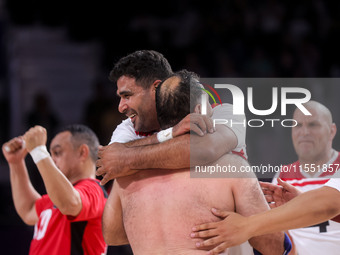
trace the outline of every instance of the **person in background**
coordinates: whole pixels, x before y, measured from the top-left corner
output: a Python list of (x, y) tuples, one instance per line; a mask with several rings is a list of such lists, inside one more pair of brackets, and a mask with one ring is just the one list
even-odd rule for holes
[[(105, 254), (107, 246), (103, 240), (101, 219), (106, 199), (106, 193), (95, 178), (95, 164), (99, 142), (94, 132), (84, 125), (71, 125), (59, 132), (53, 139), (50, 146), (51, 156), (46, 148), (47, 134), (46, 129), (40, 126), (36, 126), (28, 130), (23, 136), (14, 138), (3, 145), (2, 150), (10, 169), (10, 177), (13, 200), (17, 213), (26, 224), (35, 226), (33, 239), (31, 243), (29, 254), (49, 255), (88, 254), (98, 255)], [(29, 151), (42, 177), (47, 193), (46, 195), (40, 195), (34, 188), (30, 181), (25, 162), (25, 157)]]
[[(313, 115), (305, 115), (297, 108), (294, 112), (293, 117), (298, 125), (292, 128), (292, 140), (295, 151), (298, 157), (297, 161), (291, 164), (284, 166), (282, 171), (277, 173), (273, 179), (273, 184), (278, 184), (278, 177), (297, 188), (302, 192), (308, 191), (322, 187), (333, 175), (338, 170), (340, 163), (340, 154), (332, 147), (332, 143), (337, 131), (336, 126), (332, 119), (332, 115), (329, 109), (320, 103), (315, 101), (310, 101), (303, 106)], [(340, 248), (340, 224), (333, 221), (326, 221), (313, 226), (291, 230), (289, 232), (297, 253), (306, 255), (313, 254), (337, 254)], [(281, 204), (271, 201), (271, 207), (278, 206)]]

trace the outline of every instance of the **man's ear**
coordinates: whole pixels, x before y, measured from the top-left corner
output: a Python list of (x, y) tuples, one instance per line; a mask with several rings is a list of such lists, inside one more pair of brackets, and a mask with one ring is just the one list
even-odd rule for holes
[(333, 140), (337, 132), (337, 128), (335, 123), (332, 123), (331, 126), (331, 140)]
[(202, 114), (201, 113), (201, 104), (197, 104), (194, 109), (194, 113)]
[(79, 148), (80, 156), (81, 158), (86, 159), (89, 155), (89, 149), (88, 145), (84, 144), (82, 144)]
[(156, 89), (162, 81), (161, 80), (158, 80), (154, 81), (154, 83), (152, 85), (153, 90), (157, 90)]

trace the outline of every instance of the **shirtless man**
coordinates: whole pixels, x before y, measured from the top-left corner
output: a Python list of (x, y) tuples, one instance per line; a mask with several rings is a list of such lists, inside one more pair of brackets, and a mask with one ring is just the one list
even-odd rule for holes
[[(216, 221), (220, 219), (210, 213), (211, 206), (221, 206), (245, 215), (249, 215), (269, 209), (262, 194), (255, 176), (251, 173), (244, 174), (243, 178), (222, 178), (218, 179), (190, 178), (190, 169), (174, 170), (165, 170), (153, 169), (145, 171), (140, 171), (133, 175), (117, 178), (112, 193), (110, 218), (103, 218), (110, 221), (110, 231), (103, 235), (109, 245), (125, 244), (129, 242), (135, 254), (206, 254), (205, 250), (198, 250), (196, 246), (200, 239), (193, 241), (190, 236), (191, 228), (195, 225), (207, 221)], [(188, 114), (189, 108), (190, 93), (194, 90), (201, 92), (197, 79), (190, 73), (183, 71), (176, 74), (165, 81), (157, 88), (156, 96), (157, 108), (165, 98), (172, 98), (165, 109), (157, 109), (160, 128), (165, 129)], [(263, 254), (283, 254), (283, 233), (278, 233), (273, 235), (251, 239), (250, 243)], [(213, 164), (223, 165), (228, 164), (239, 167), (248, 163), (240, 157), (235, 155), (228, 154), (223, 156)], [(176, 119), (170, 118), (160, 118), (159, 114), (165, 114), (168, 109), (172, 110), (176, 109)], [(200, 108), (199, 104), (195, 108), (195, 112), (199, 112)], [(230, 173), (227, 177), (233, 177)], [(200, 96), (195, 100), (198, 102)]]

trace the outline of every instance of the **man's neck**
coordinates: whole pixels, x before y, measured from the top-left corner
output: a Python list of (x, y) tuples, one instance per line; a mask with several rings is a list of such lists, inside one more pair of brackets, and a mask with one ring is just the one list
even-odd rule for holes
[(336, 155), (336, 152), (332, 147), (328, 152), (321, 157), (316, 159), (315, 158), (311, 159), (302, 159), (304, 158), (299, 159), (299, 162), (301, 169), (308, 173), (308, 174), (312, 176), (316, 175), (320, 170), (324, 168), (323, 166), (328, 164), (332, 162), (329, 161)]
[(136, 135), (143, 136), (145, 137), (153, 135), (155, 132), (158, 132), (156, 131), (144, 132), (139, 131), (135, 131)]
[(95, 173), (96, 172), (92, 170), (92, 168), (90, 169), (82, 169), (82, 171), (78, 171), (78, 174), (76, 175), (74, 175), (68, 178), (71, 183), (74, 184), (81, 180), (86, 179), (90, 179), (88, 178), (94, 179), (96, 178)]

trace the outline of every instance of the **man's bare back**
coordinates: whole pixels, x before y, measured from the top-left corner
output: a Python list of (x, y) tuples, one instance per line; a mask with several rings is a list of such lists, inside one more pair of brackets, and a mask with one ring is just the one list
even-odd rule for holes
[[(136, 255), (151, 254), (180, 254), (184, 255), (195, 254), (206, 254), (206, 251), (198, 250), (194, 241), (190, 236), (192, 227), (203, 222), (211, 222), (221, 220), (211, 213), (211, 208), (215, 207), (230, 211), (236, 211), (242, 214), (252, 214), (266, 209), (266, 205), (258, 185), (256, 178), (190, 178), (190, 170), (153, 170), (141, 171), (134, 175), (117, 179), (116, 187), (122, 204), (124, 226), (131, 247)], [(231, 164), (240, 166), (248, 163), (236, 155), (227, 154), (219, 159), (216, 163), (221, 164)]]

